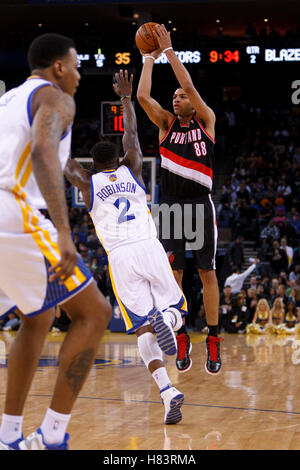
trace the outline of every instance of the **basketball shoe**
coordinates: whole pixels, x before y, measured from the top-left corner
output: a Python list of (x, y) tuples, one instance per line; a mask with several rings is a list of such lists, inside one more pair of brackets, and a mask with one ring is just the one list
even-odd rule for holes
[(189, 371), (192, 366), (192, 361), (189, 355), (192, 349), (192, 344), (191, 344), (189, 335), (185, 333), (179, 333), (181, 334), (177, 334), (176, 338), (177, 342), (177, 352), (176, 365), (179, 372), (182, 373)]
[(207, 360), (205, 366), (206, 372), (213, 375), (217, 375), (220, 372), (222, 363), (221, 361), (220, 354), (220, 342), (224, 340), (223, 338), (210, 335), (208, 335), (206, 339), (207, 356)]
[(163, 313), (157, 310), (149, 314), (147, 318), (154, 330), (157, 336), (157, 341), (160, 348), (164, 353), (168, 355), (172, 355), (176, 354), (177, 350), (177, 343), (175, 333), (174, 335), (172, 320), (171, 321), (172, 315), (168, 312)]
[(22, 450), (68, 450), (68, 445), (69, 435), (70, 434), (66, 433), (63, 442), (59, 444), (52, 444), (50, 445), (45, 443), (43, 434), (40, 428), (37, 431), (32, 433), (25, 439), (19, 444), (19, 449)]
[(11, 443), (7, 444), (4, 443), (0, 441), (0, 450), (20, 450), (19, 445), (21, 441), (23, 441), (24, 438), (22, 434), (22, 437)]
[(182, 407), (184, 400), (184, 395), (181, 393), (174, 387), (171, 384), (166, 387), (160, 391), (162, 402), (164, 405), (165, 409), (164, 424), (175, 424), (180, 421), (181, 421), (182, 417), (181, 407)]

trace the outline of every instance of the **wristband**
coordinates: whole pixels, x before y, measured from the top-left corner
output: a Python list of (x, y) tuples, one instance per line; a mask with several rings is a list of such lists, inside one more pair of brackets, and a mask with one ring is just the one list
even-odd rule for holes
[(162, 53), (164, 53), (168, 50), (173, 50), (173, 47), (169, 46), (171, 47), (169, 47), (162, 51)]
[(131, 98), (131, 96), (129, 95), (125, 95), (121, 97), (120, 98), (121, 101), (127, 98)]
[(146, 58), (144, 59), (149, 58), (153, 59), (153, 61), (157, 60), (152, 56), (148, 55), (143, 57), (145, 57)]

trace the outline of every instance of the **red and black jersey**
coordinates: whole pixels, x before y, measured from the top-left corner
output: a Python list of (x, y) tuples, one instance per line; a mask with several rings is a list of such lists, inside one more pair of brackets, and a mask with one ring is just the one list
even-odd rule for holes
[(214, 147), (215, 142), (207, 133), (198, 118), (194, 116), (189, 124), (181, 124), (178, 118), (174, 118), (159, 145), (161, 160), (161, 187), (162, 199), (175, 198), (196, 198), (210, 193), (212, 189), (213, 175)]

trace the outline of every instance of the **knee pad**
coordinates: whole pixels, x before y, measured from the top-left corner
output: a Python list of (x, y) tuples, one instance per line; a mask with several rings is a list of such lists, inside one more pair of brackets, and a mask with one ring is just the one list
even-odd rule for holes
[(140, 355), (144, 362), (147, 368), (150, 363), (154, 360), (163, 360), (163, 354), (158, 344), (155, 336), (150, 332), (146, 332), (137, 338), (137, 343)]

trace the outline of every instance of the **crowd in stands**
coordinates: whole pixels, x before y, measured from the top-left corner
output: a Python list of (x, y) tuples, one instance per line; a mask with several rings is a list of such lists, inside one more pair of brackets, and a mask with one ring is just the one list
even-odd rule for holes
[[(230, 134), (230, 143), (236, 150), (231, 173), (222, 188), (220, 203), (217, 208), (219, 228), (230, 228), (232, 232), (232, 241), (227, 250), (219, 278), (221, 294), (220, 305), (220, 320), (221, 328), (230, 332), (247, 332), (247, 325), (258, 323), (262, 325), (283, 323), (291, 328), (300, 322), (300, 258), (299, 253), (300, 231), (300, 206), (299, 193), (300, 148), (299, 115), (283, 110), (279, 112), (270, 107), (251, 108), (244, 105), (230, 110), (234, 115), (235, 121), (240, 123), (240, 128), (235, 127), (235, 133)], [(243, 245), (244, 240), (253, 242), (259, 262), (244, 281), (243, 287), (238, 294), (232, 292), (232, 288), (226, 282), (232, 272), (241, 273), (245, 259)], [(281, 314), (277, 314), (276, 305), (280, 307)]]

